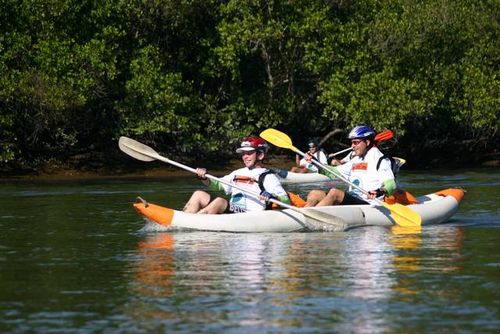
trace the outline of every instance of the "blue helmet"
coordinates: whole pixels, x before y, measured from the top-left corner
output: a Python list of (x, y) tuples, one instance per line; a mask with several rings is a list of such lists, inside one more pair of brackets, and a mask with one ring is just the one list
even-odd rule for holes
[(364, 139), (370, 139), (370, 138), (375, 136), (375, 131), (371, 128), (365, 125), (361, 125), (354, 127), (350, 132), (348, 136), (349, 139), (353, 139), (357, 138)]

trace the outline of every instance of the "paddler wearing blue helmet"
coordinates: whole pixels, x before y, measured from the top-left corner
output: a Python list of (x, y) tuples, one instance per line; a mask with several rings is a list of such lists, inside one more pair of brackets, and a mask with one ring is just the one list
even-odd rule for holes
[(370, 195), (366, 195), (355, 188), (351, 187), (346, 191), (336, 188), (332, 188), (326, 191), (317, 189), (310, 191), (307, 197), (307, 201), (306, 206), (348, 205), (353, 204), (369, 204), (369, 201), (375, 198), (382, 198), (393, 194), (396, 189), (396, 184), (395, 177), (393, 173), (390, 160), (384, 157), (377, 168), (379, 161), (384, 155), (375, 145), (375, 131), (370, 127), (366, 125), (358, 125), (351, 130), (347, 138), (351, 140), (351, 145), (353, 152), (353, 158), (341, 165), (334, 167), (327, 167), (331, 172), (319, 171), (334, 179), (336, 174), (342, 176), (350, 182), (367, 191)]

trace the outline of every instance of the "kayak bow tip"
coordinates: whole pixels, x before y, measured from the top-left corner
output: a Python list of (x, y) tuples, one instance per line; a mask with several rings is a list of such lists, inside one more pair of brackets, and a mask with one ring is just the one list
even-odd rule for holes
[(141, 198), (139, 201), (134, 203), (133, 205), (136, 211), (142, 216), (147, 217), (161, 225), (166, 226), (170, 226), (172, 222), (175, 210), (169, 208), (163, 207), (153, 204), (147, 202)]

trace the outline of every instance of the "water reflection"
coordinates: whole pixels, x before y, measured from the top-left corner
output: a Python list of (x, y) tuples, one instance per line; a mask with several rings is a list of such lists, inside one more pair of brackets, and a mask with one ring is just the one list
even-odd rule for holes
[[(280, 234), (239, 234), (194, 232), (160, 233), (147, 235), (137, 246), (134, 268), (134, 289), (142, 308), (134, 307), (134, 312), (145, 318), (182, 321), (215, 322), (222, 320), (235, 326), (274, 326), (272, 328), (305, 326), (308, 319), (289, 315), (299, 313), (300, 309), (316, 306), (328, 322), (335, 318), (340, 327), (350, 328), (357, 332), (378, 332), (391, 327), (392, 317), (387, 314), (394, 303), (408, 301), (410, 296), (421, 293), (424, 283), (419, 281), (417, 273), (428, 270), (434, 261), (440, 271), (459, 270), (452, 254), (460, 254), (461, 242), (461, 231), (457, 228), (440, 227), (418, 233), (392, 231), (381, 227), (369, 227), (338, 234), (322, 233)], [(179, 314), (176, 310), (182, 304), (189, 305), (189, 313)]]
[[(443, 272), (461, 270), (458, 265), (456, 259), (461, 256), (461, 250), (463, 246), (463, 227), (449, 227), (445, 225), (443, 226), (434, 226), (426, 228), (425, 237), (420, 233), (393, 233), (389, 239), (394, 250), (398, 250), (393, 260), (395, 266), (399, 272), (415, 272), (420, 270), (422, 266), (421, 260), (422, 254), (419, 248), (423, 248), (428, 252), (435, 252), (440, 253), (429, 256), (429, 260), (433, 262), (438, 262), (437, 269)], [(425, 263), (425, 270), (429, 269), (428, 263)]]
[(366, 299), (379, 298), (386, 298), (388, 290), (391, 284), (391, 273), (392, 269), (388, 264), (390, 263), (389, 248), (386, 239), (386, 231), (382, 228), (363, 228), (355, 234), (346, 238), (345, 247), (343, 251), (345, 255), (341, 258), (346, 259), (343, 265), (346, 270), (346, 277), (348, 289), (346, 291), (347, 296)]
[[(410, 253), (406, 250), (418, 250), (422, 244), (422, 234), (421, 236), (422, 229), (420, 226), (416, 227), (406, 227), (394, 226), (390, 228), (392, 233), (388, 238), (392, 248), (396, 251), (392, 261), (394, 266), (398, 272), (417, 272), (420, 268), (420, 264), (415, 252)], [(402, 292), (415, 292), (412, 290), (397, 289)]]
[(148, 236), (145, 240), (138, 243), (137, 250), (139, 260), (135, 269), (135, 274), (137, 281), (141, 283), (137, 286), (141, 294), (150, 297), (169, 297), (172, 293), (172, 277), (175, 273), (174, 266), (174, 257), (173, 253), (174, 243), (174, 237), (170, 234), (162, 233)]

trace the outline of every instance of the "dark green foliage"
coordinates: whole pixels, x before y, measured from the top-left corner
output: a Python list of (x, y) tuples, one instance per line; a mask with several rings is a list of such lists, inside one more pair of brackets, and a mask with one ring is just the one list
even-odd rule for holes
[(369, 123), (379, 130), (390, 128), (399, 136), (399, 152), (423, 158), (452, 143), (451, 155), (458, 149), (472, 152), (493, 150), (498, 136), (500, 93), (499, 72), (499, 1), (434, 0), (430, 1), (332, 1), (310, 0), (283, 1), (235, 0), (114, 0), (50, 0), (0, 1), (0, 160), (8, 163), (19, 162), (34, 165), (48, 159), (65, 160), (74, 155), (117, 150), (116, 141), (120, 135), (127, 135), (153, 144), (169, 152), (214, 155), (230, 154), (241, 137), (272, 127), (284, 130), (301, 145), (301, 139), (323, 136), (335, 129), (346, 129), (358, 123)]

